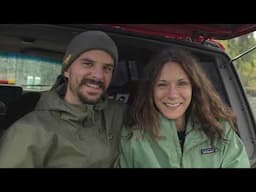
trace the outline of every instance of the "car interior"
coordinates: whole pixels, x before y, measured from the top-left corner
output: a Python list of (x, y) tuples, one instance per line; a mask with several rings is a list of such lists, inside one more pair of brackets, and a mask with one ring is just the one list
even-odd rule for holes
[[(73, 37), (81, 32), (89, 30), (102, 30), (109, 34), (117, 44), (119, 51), (119, 63), (113, 76), (111, 84), (108, 90), (109, 99), (117, 100), (124, 103), (131, 104), (135, 94), (138, 81), (146, 64), (155, 53), (166, 47), (181, 48), (185, 49), (195, 55), (200, 64), (224, 102), (228, 104), (235, 112), (239, 118), (237, 122), (238, 134), (244, 142), (253, 165), (256, 161), (255, 157), (255, 145), (256, 141), (255, 126), (252, 115), (248, 109), (248, 101), (246, 101), (242, 86), (237, 75), (233, 65), (230, 65), (231, 61), (230, 57), (226, 54), (222, 47), (211, 41), (205, 40), (200, 42), (189, 39), (170, 38), (165, 36), (141, 33), (123, 30), (119, 28), (92, 24), (60, 24), (56, 25), (50, 24), (1, 24), (0, 27), (0, 66), (7, 70), (12, 67), (17, 79), (16, 84), (6, 84), (1, 83), (1, 75), (5, 75), (5, 71), (0, 71), (0, 134), (20, 118), (32, 111), (33, 111), (43, 91), (49, 90), (56, 80), (61, 71), (61, 65), (66, 47)], [(27, 74), (28, 70), (33, 67), (36, 69), (30, 73), (40, 73), (42, 77), (36, 77), (39, 82), (41, 78), (52, 80), (45, 90), (37, 86), (40, 89), (32, 89), (23, 82), (30, 80), (30, 76), (20, 76), (20, 74)], [(44, 62), (32, 60), (21, 68), (18, 67), (25, 63), (15, 63), (15, 59), (19, 55), (27, 55), (24, 57), (42, 57), (50, 60), (54, 60), (53, 65), (48, 69), (48, 73), (44, 73), (43, 67)], [(3, 52), (8, 55), (13, 55), (8, 59), (1, 59), (1, 55)], [(16, 65), (10, 66), (13, 61)], [(35, 62), (40, 65), (37, 66)]]
[[(116, 42), (119, 49), (119, 63), (116, 71), (113, 77), (108, 93), (110, 99), (114, 99), (131, 105), (136, 88), (137, 83), (145, 65), (149, 60), (153, 54), (166, 47), (184, 47), (193, 53), (198, 59), (200, 63), (224, 101), (230, 105), (229, 99), (226, 92), (220, 75), (219, 74), (218, 62), (219, 55), (223, 54), (223, 51), (215, 45), (207, 44), (194, 43), (190, 41), (178, 41), (173, 39), (159, 38), (153, 37), (151, 38), (130, 33), (121, 33), (104, 29)], [(59, 25), (60, 26), (30, 24), (30, 25), (7, 25), (0, 25), (0, 51), (14, 53), (19, 53), (57, 59), (61, 61), (67, 45), (73, 36), (83, 31), (94, 29), (104, 30), (100, 27), (88, 25), (84, 28), (75, 28)], [(7, 129), (10, 125), (23, 116), (33, 110), (41, 95), (41, 91), (28, 91), (19, 85), (0, 85), (0, 98), (1, 130)]]

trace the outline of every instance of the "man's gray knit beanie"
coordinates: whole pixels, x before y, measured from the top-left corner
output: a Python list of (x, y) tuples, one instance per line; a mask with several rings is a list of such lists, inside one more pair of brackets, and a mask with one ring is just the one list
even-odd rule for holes
[(80, 34), (74, 37), (69, 44), (66, 50), (63, 61), (62, 73), (72, 64), (74, 60), (78, 57), (84, 52), (91, 50), (101, 50), (105, 51), (112, 56), (115, 66), (117, 65), (118, 61), (118, 50), (116, 45), (114, 41), (105, 33), (101, 31), (88, 31)]

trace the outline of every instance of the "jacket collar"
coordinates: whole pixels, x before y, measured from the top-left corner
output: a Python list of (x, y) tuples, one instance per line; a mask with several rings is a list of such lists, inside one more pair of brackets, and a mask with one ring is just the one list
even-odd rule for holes
[[(200, 125), (192, 123), (191, 117), (189, 117), (186, 125), (186, 129), (185, 133), (186, 137), (189, 137), (190, 142), (196, 144), (205, 142), (205, 140), (208, 140), (207, 136), (201, 131), (200, 131), (196, 128)], [(164, 135), (175, 134), (176, 136), (177, 132), (176, 126), (174, 120), (168, 119), (159, 113), (160, 127), (160, 135)]]
[[(161, 127), (165, 127), (167, 126), (161, 126), (161, 124), (166, 124), (170, 125), (168, 127), (170, 127), (171, 125), (172, 129), (175, 129), (173, 130), (177, 131), (175, 123), (175, 121), (171, 119), (169, 119), (163, 116), (162, 114), (158, 113), (160, 122), (160, 127), (163, 128)], [(187, 133), (191, 131), (192, 131), (192, 126), (193, 128), (192, 124), (191, 119), (189, 116), (188, 118), (185, 130), (186, 130), (186, 134)]]

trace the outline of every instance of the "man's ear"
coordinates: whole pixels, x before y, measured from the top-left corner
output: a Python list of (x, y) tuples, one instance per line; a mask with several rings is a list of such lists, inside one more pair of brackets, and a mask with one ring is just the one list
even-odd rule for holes
[(67, 69), (66, 71), (64, 71), (63, 75), (67, 78), (69, 78), (69, 73)]

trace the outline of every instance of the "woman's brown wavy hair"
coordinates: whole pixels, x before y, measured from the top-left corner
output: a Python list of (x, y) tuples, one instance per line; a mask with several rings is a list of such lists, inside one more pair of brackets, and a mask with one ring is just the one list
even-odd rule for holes
[[(144, 70), (143, 76), (139, 83), (137, 92), (133, 103), (131, 107), (130, 116), (127, 126), (131, 129), (136, 127), (140, 129), (143, 133), (148, 132), (153, 139), (160, 139), (159, 130), (159, 125), (158, 112), (154, 105), (153, 96), (153, 88), (156, 82), (158, 75), (166, 62), (174, 62), (179, 64), (188, 76), (192, 85), (192, 97), (191, 102), (186, 112), (187, 115), (190, 115), (193, 124), (201, 125), (197, 128), (204, 132), (211, 141), (211, 142), (217, 137), (224, 139), (224, 134), (223, 127), (219, 120), (225, 120), (229, 122), (234, 129), (234, 122), (236, 121), (236, 117), (229, 107), (223, 102), (212, 84), (208, 79), (198, 63), (194, 56), (185, 50), (169, 48), (162, 51), (154, 57), (151, 60), (147, 65)], [(138, 126), (133, 126), (135, 124)]]

